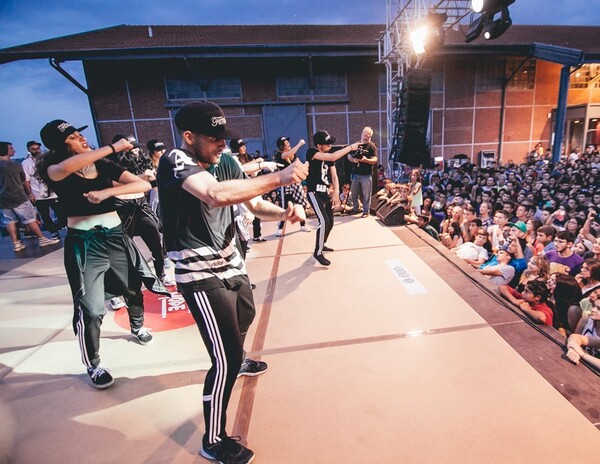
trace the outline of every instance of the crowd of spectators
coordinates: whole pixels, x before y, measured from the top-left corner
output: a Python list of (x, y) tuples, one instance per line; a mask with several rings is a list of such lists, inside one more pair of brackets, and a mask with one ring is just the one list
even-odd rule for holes
[(485, 168), (469, 163), (454, 167), (439, 166), (421, 171), (422, 185), (422, 202), (419, 215), (409, 194), (412, 185), (396, 184), (388, 180), (385, 191), (379, 193), (390, 201), (405, 201), (407, 222), (415, 223), (488, 278), (506, 300), (517, 306), (535, 323), (553, 326), (567, 337), (568, 357), (575, 365), (582, 359), (600, 366), (600, 337), (597, 332), (600, 327), (600, 190), (599, 182), (600, 155), (594, 146), (588, 146), (584, 152), (577, 151), (553, 164), (548, 150), (532, 152), (526, 161), (518, 164), (510, 162)]

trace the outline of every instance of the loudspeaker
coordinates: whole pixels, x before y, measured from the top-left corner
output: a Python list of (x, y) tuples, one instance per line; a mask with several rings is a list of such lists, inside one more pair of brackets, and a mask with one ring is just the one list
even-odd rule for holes
[(430, 155), (427, 148), (426, 139), (429, 116), (431, 81), (431, 73), (427, 70), (412, 70), (405, 77), (400, 97), (400, 105), (397, 111), (397, 125), (395, 136), (395, 151), (397, 161), (412, 166), (430, 166)]
[(401, 205), (392, 205), (386, 204), (379, 209), (376, 213), (377, 216), (386, 226), (401, 225), (405, 224), (404, 218), (405, 214), (405, 208)]
[(413, 70), (407, 74), (402, 88), (400, 110), (400, 119), (406, 123), (427, 124), (429, 117), (431, 82), (431, 73), (427, 70)]
[(369, 210), (371, 215), (375, 215), (378, 209), (382, 207), (386, 202), (385, 203), (385, 198), (381, 198), (374, 196), (371, 197), (371, 198)]

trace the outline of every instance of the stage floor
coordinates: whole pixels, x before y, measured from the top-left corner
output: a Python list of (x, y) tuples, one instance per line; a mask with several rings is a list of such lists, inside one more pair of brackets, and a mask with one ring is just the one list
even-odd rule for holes
[[(256, 463), (274, 464), (367, 463), (529, 463), (590, 462), (600, 455), (600, 384), (598, 376), (583, 366), (574, 366), (566, 361), (554, 330), (537, 330), (498, 301), (479, 276), (413, 227), (384, 227), (376, 218), (338, 217), (328, 243), (335, 251), (327, 254), (333, 264), (327, 268), (316, 265), (312, 256), (315, 234), (298, 231), (300, 226), (287, 224), (285, 237), (275, 238), (275, 224), (262, 224), (267, 243), (252, 243), (248, 259), (249, 276), (255, 284), (256, 318), (245, 343), (250, 356), (267, 362), (270, 370), (257, 378), (238, 378), (229, 409), (227, 431), (241, 437), (256, 454)], [(176, 299), (155, 301), (146, 321), (156, 338), (152, 344), (142, 347), (130, 338), (123, 309), (106, 314), (101, 344), (102, 363), (115, 375), (115, 385), (101, 392), (90, 387), (71, 326), (71, 300), (60, 248), (0, 275), (0, 463), (203, 463), (198, 453), (204, 428), (201, 402), (203, 381), (209, 360), (191, 316), (178, 310)]]

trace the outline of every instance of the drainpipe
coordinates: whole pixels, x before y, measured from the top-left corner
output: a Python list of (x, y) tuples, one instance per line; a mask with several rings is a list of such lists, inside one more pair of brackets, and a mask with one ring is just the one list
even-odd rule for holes
[(564, 136), (564, 132), (566, 123), (566, 111), (570, 73), (570, 66), (563, 66), (561, 70), (558, 101), (558, 105), (556, 115), (555, 135), (552, 153), (552, 161), (555, 165), (560, 159)]
[[(520, 70), (530, 58), (525, 58), (513, 72), (510, 76), (504, 78), (502, 82), (501, 99), (501, 105), (499, 127), (498, 157), (498, 164), (500, 164), (503, 146), (503, 138), (505, 122), (506, 98), (506, 90), (507, 86), (514, 77)], [(503, 66), (505, 66), (504, 75), (506, 75), (506, 61)]]

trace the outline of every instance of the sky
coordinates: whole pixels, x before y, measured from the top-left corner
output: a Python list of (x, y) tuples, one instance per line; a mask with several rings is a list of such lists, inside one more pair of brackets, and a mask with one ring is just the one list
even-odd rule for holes
[[(177, 25), (190, 24), (211, 25), (256, 24), (360, 24), (375, 23), (386, 24), (386, 0), (178, 0), (173, 1), (155, 0), (78, 0), (0, 0), (0, 49), (122, 24), (139, 25)], [(27, 140), (39, 140), (39, 130), (45, 123), (54, 119), (64, 119), (76, 126), (93, 125), (87, 97), (50, 66), (47, 60), (29, 60), (0, 65), (0, 140), (12, 142), (17, 152), (15, 158), (25, 157)], [(516, 0), (509, 8), (514, 25), (600, 25), (600, 10), (587, 0)], [(66, 62), (62, 67), (86, 85), (80, 62)], [(86, 135), (92, 143), (97, 144), (93, 130), (87, 129)]]

